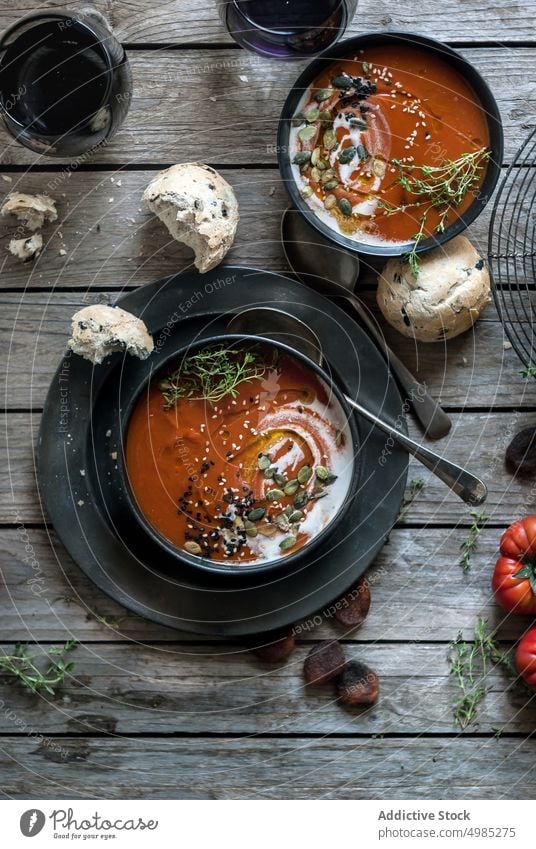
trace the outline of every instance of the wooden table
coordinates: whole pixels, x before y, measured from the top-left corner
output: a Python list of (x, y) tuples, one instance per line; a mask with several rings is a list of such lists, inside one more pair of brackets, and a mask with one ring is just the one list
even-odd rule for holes
[[(218, 644), (164, 629), (127, 612), (99, 592), (73, 564), (44, 520), (36, 493), (33, 449), (45, 394), (64, 347), (73, 311), (94, 301), (112, 302), (121, 292), (191, 265), (190, 252), (169, 240), (165, 228), (142, 207), (141, 192), (158, 169), (180, 161), (201, 159), (220, 169), (237, 190), (242, 216), (230, 262), (286, 271), (277, 229), (287, 199), (277, 171), (274, 147), (277, 118), (286, 92), (303, 65), (270, 62), (236, 48), (222, 28), (212, 4), (197, 0), (145, 4), (139, 0), (97, 0), (129, 52), (135, 79), (134, 101), (127, 122), (110, 145), (76, 168), (57, 160), (38, 158), (0, 133), (0, 189), (48, 192), (59, 200), (60, 222), (45, 229), (46, 250), (35, 264), (21, 264), (5, 251), (14, 226), (2, 222), (0, 339), (4, 380), (1, 533), (0, 639), (7, 650), (17, 641), (56, 644), (71, 637), (79, 640), (74, 672), (55, 699), (38, 698), (0, 677), (0, 793), (6, 797), (295, 798), (534, 798), (536, 787), (535, 709), (522, 693), (508, 692), (503, 674), (494, 671), (479, 722), (463, 733), (453, 724), (451, 706), (456, 690), (446, 662), (447, 645), (461, 631), (470, 638), (478, 615), (487, 617), (507, 647), (516, 640), (527, 623), (503, 615), (492, 601), (489, 584), (500, 532), (515, 518), (536, 510), (535, 483), (515, 480), (503, 470), (504, 449), (513, 433), (536, 419), (536, 389), (519, 375), (520, 364), (507, 344), (495, 310), (490, 306), (474, 331), (445, 345), (415, 346), (392, 332), (387, 334), (395, 350), (439, 398), (454, 420), (453, 431), (440, 447), (454, 459), (482, 475), (489, 486), (488, 521), (469, 574), (460, 569), (460, 546), (471, 522), (470, 511), (420, 467), (412, 463), (409, 478), (423, 478), (426, 486), (392, 534), (370, 573), (374, 603), (365, 625), (358, 632), (341, 632), (328, 622), (303, 633), (289, 662), (272, 668), (254, 659), (241, 644)], [(451, 43), (475, 64), (495, 91), (505, 124), (506, 164), (535, 121), (536, 0), (432, 0), (399, 4), (382, 0), (361, 0), (352, 32), (391, 29), (423, 32)], [(303, 690), (302, 662), (312, 643), (341, 635), (348, 656), (366, 660), (381, 676), (381, 699), (366, 712), (342, 709), (323, 688)], [(0, 28), (40, 5), (32, 0), (17, 7), (1, 0)], [(471, 238), (486, 252), (489, 209), (471, 228)], [(363, 282), (364, 295), (373, 301), (369, 275)], [(36, 561), (41, 582), (35, 592)]]

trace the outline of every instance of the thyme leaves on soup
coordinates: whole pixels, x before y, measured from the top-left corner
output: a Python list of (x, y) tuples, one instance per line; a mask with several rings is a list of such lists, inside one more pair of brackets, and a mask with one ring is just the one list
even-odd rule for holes
[(468, 192), (476, 188), (480, 181), (482, 170), (490, 156), (490, 151), (484, 147), (475, 151), (463, 154), (455, 160), (446, 160), (438, 166), (412, 164), (395, 159), (390, 161), (399, 171), (396, 182), (404, 188), (406, 192), (418, 200), (397, 206), (381, 199), (379, 206), (387, 216), (410, 209), (422, 210), (419, 219), (419, 229), (413, 237), (414, 247), (405, 255), (413, 275), (417, 279), (420, 265), (417, 249), (420, 243), (427, 238), (427, 216), (434, 209), (439, 216), (439, 221), (434, 231), (441, 234), (446, 228), (450, 211), (462, 204)]
[(226, 345), (220, 345), (206, 348), (186, 356), (178, 369), (158, 383), (167, 407), (173, 406), (179, 399), (204, 400), (212, 404), (216, 404), (228, 395), (235, 399), (238, 393), (238, 386), (243, 383), (263, 376), (268, 366), (262, 353), (254, 347), (248, 348), (237, 348)]

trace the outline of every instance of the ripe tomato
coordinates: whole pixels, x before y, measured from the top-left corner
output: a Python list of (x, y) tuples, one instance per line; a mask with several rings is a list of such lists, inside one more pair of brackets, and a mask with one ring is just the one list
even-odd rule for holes
[(536, 614), (536, 515), (531, 515), (512, 524), (504, 533), (500, 542), (500, 556), (496, 564), (492, 581), (492, 586), (496, 599), (501, 606), (510, 611), (520, 614)]
[(536, 627), (532, 627), (525, 633), (516, 647), (515, 656), (515, 664), (517, 670), (531, 688), (536, 689)]

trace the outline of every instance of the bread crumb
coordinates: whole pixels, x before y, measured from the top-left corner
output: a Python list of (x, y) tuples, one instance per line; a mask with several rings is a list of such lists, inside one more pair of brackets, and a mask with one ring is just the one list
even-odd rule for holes
[(61, 248), (59, 251), (59, 255), (61, 256), (65, 256), (67, 252), (64, 248)]
[(0, 214), (4, 217), (12, 215), (24, 224), (23, 225), (32, 231), (39, 229), (46, 223), (55, 221), (57, 218), (56, 201), (45, 195), (32, 195), (20, 192), (11, 192), (4, 200), (0, 209)]
[(77, 501), (77, 505), (81, 507), (82, 506), (85, 504), (84, 500), (80, 499)]
[(110, 437), (112, 433), (111, 429), (108, 429), (105, 434), (105, 435), (108, 439)]
[(512, 348), (512, 344), (508, 341), (504, 341), (503, 344), (503, 350), (508, 351), (506, 350), (510, 350)]
[(42, 251), (43, 243), (43, 237), (39, 234), (33, 234), (32, 236), (26, 239), (11, 239), (8, 246), (8, 250), (16, 257), (24, 262), (37, 258)]
[(113, 451), (115, 452), (111, 452), (110, 456), (112, 460), (116, 461), (118, 456), (117, 451)]
[(239, 79), (243, 82), (249, 82), (248, 76), (246, 75), (239, 75)]
[(5, 182), (10, 183), (12, 182), (12, 178), (10, 176), (6, 175), (2, 175), (2, 178)]

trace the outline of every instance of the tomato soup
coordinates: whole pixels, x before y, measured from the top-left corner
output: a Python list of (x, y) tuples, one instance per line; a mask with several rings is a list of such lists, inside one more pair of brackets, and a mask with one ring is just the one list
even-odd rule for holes
[(294, 178), (308, 204), (320, 218), (332, 228), (352, 239), (369, 243), (405, 244), (443, 230), (469, 208), (485, 175), (489, 138), (486, 117), (472, 90), (455, 68), (433, 52), (410, 46), (396, 44), (364, 49), (358, 56), (332, 63), (306, 91), (292, 124), (290, 150)]
[[(329, 524), (347, 498), (353, 472), (354, 450), (350, 429), (339, 401), (319, 375), (301, 361), (271, 346), (229, 348), (220, 345), (189, 354), (163, 377), (156, 377), (136, 404), (127, 428), (126, 463), (130, 486), (140, 509), (154, 529), (177, 547), (195, 556), (233, 564), (270, 561), (297, 551)], [(253, 358), (245, 363), (245, 353)]]

